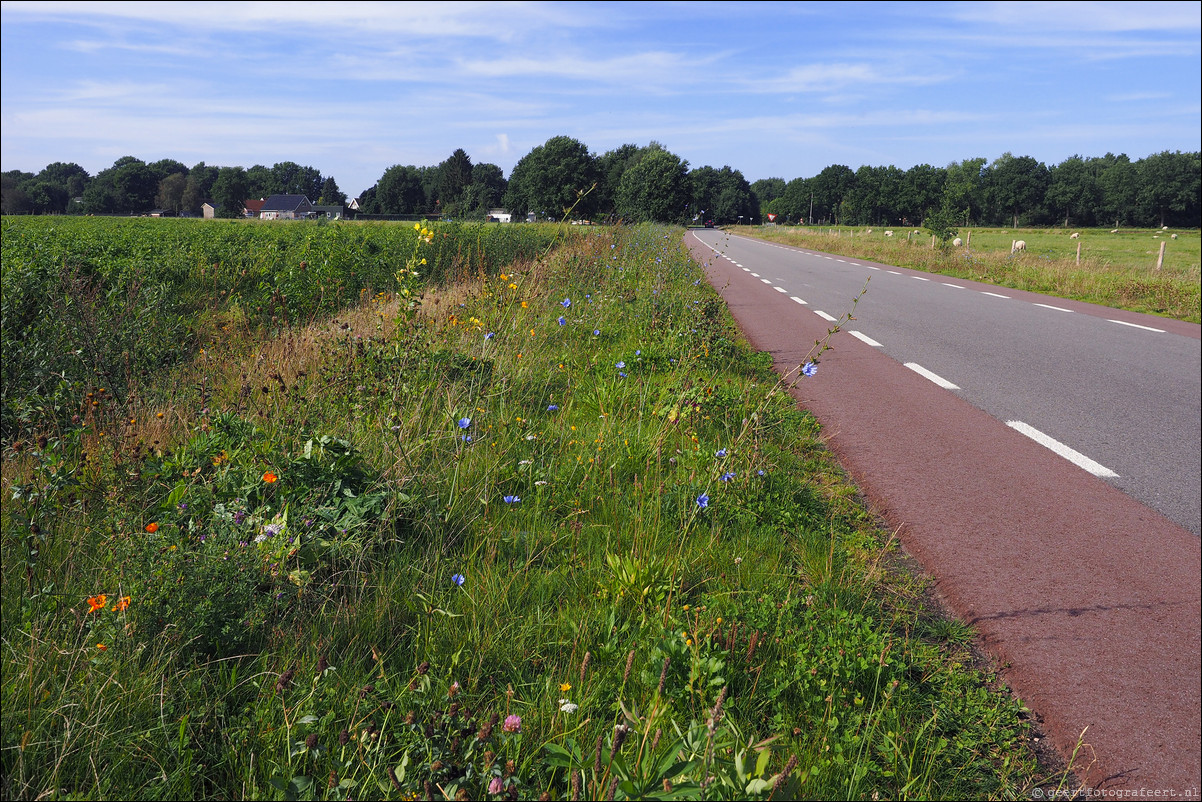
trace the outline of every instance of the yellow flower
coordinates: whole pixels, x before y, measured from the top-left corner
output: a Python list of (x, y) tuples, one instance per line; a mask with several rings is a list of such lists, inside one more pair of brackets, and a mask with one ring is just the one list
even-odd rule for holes
[(414, 229), (420, 232), (421, 230), (421, 226), (418, 222), (414, 224)]
[(503, 273), (501, 274), (500, 275), (500, 280), (505, 281), (509, 280), (508, 279), (508, 275), (504, 273)]
[(108, 647), (108, 646), (103, 643), (97, 643), (96, 646), (97, 649), (103, 651), (107, 651)]
[(509, 287), (512, 291), (517, 289), (517, 285), (515, 283), (511, 283), (510, 282)]
[(522, 301), (521, 304), (521, 308), (528, 308), (528, 305), (526, 301)]
[(565, 693), (569, 692), (572, 688), (571, 684), (566, 682), (560, 685), (560, 689), (561, 693)]

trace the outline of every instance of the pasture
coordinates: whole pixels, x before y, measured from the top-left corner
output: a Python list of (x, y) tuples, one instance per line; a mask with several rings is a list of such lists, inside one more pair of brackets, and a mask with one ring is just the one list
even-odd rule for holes
[[(893, 237), (885, 236), (886, 228), (850, 227), (783, 227), (761, 226), (730, 229), (749, 236), (931, 272), (1193, 322), (1202, 322), (1202, 238), (1197, 230), (1168, 231), (1126, 228), (1115, 233), (1108, 229), (1012, 229), (966, 228), (959, 231), (963, 246), (933, 246), (930, 233), (921, 229), (892, 229)], [(1026, 251), (1011, 253), (1014, 240), (1026, 241)], [(1157, 268), (1161, 242), (1165, 244), (1163, 265)]]

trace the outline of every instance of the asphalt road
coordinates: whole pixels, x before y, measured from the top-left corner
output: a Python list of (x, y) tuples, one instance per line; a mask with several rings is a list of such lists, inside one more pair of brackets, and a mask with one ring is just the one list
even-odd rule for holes
[(781, 246), (705, 230), (686, 233), (686, 241), (753, 347), (771, 354), (778, 371), (796, 370), (868, 282), (868, 289), (821, 359), (817, 375), (798, 381), (790, 392), (822, 422), (826, 441), (877, 513), (931, 577), (946, 606), (975, 628), (1008, 685), (1033, 713), (1047, 738), (1089, 787), (1134, 796), (1197, 799), (1202, 779), (1202, 546), (1199, 536), (1199, 326)]
[(915, 364), (956, 386), (951, 391), (1003, 423), (1019, 422), (1091, 461), (1090, 471), (1197, 535), (1202, 535), (1202, 346), (1198, 326), (856, 260), (802, 251), (708, 229), (692, 233), (722, 256), (816, 309), (838, 318), (868, 280), (869, 288), (855, 310), (856, 320), (845, 328), (876, 342), (881, 352), (904, 364)]

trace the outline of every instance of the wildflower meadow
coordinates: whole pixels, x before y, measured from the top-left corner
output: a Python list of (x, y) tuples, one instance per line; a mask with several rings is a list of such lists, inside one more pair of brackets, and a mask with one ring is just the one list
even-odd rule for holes
[(973, 650), (973, 631), (941, 614), (890, 533), (881, 529), (824, 445), (821, 427), (785, 393), (782, 381), (823, 381), (822, 341), (787, 380), (745, 344), (675, 228), (310, 224), (4, 219), (3, 671), (0, 777), (4, 798), (577, 799), (1011, 798), (1065, 782), (1035, 764), (1027, 713)]

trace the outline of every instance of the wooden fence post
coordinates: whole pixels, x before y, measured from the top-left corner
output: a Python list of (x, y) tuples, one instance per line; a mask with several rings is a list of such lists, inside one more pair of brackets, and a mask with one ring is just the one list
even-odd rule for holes
[(1076, 264), (1079, 265), (1080, 263), (1081, 243), (1079, 240), (1077, 244), (1076, 255)]
[(1160, 246), (1159, 253), (1155, 270), (1160, 271), (1162, 267), (1165, 253), (1166, 246), (1167, 242), (1161, 241)]

